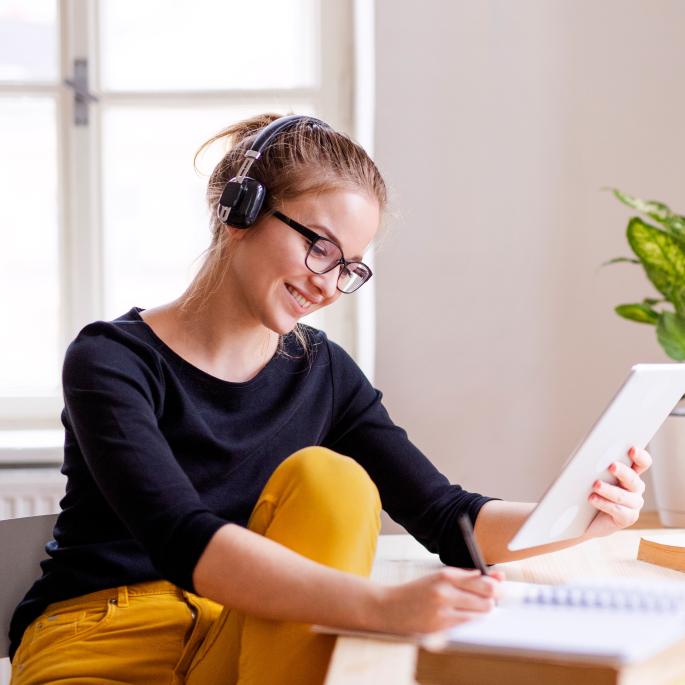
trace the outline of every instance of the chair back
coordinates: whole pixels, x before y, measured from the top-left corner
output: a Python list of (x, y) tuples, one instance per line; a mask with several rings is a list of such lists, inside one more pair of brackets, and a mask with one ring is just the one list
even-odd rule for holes
[(8, 657), (9, 643), (8, 633), (10, 620), (14, 610), (35, 580), (39, 577), (41, 572), (39, 563), (47, 557), (45, 546), (52, 537), (57, 514), (44, 515), (12, 519), (0, 521), (0, 658)]

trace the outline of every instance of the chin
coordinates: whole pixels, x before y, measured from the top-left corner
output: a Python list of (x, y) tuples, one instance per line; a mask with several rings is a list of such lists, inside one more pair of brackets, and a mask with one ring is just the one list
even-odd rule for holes
[(284, 336), (290, 333), (294, 330), (296, 326), (299, 321), (297, 320), (290, 319), (287, 321), (273, 321), (265, 322), (265, 326), (280, 336)]

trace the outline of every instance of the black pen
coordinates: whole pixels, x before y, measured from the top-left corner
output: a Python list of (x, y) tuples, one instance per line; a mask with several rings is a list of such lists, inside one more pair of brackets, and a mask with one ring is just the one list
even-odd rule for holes
[(467, 514), (463, 514), (458, 517), (458, 522), (466, 544), (473, 562), (475, 568), (479, 569), (482, 575), (490, 575), (479, 547), (476, 541), (470, 519)]

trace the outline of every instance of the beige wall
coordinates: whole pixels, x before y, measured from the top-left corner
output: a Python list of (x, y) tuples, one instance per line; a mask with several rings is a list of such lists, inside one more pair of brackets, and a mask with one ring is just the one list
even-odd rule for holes
[(610, 185), (666, 201), (685, 213), (685, 88), (684, 2), (661, 0), (481, 0), (376, 0), (376, 157), (392, 188), (394, 210), (399, 214), (377, 255), (377, 380), (393, 418), (451, 479), (471, 489), (506, 498), (535, 500), (542, 492), (635, 361), (665, 361), (651, 328), (623, 321), (612, 312), (613, 305), (640, 299), (652, 292), (637, 266), (620, 265), (599, 269), (603, 260), (629, 253), (623, 231), (630, 213), (601, 188)]

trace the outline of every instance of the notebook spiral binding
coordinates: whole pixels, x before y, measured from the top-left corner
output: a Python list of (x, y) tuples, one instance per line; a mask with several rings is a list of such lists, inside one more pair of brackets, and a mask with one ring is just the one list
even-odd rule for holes
[(541, 585), (525, 593), (522, 599), (523, 604), (535, 605), (587, 608), (627, 611), (632, 610), (639, 612), (673, 613), (685, 610), (685, 595), (679, 596), (651, 591), (637, 590), (626, 588), (595, 587), (563, 586)]

